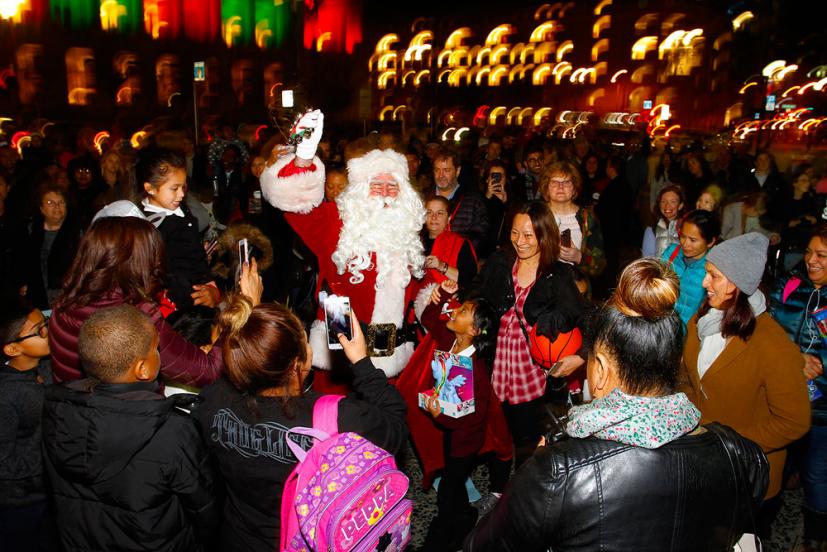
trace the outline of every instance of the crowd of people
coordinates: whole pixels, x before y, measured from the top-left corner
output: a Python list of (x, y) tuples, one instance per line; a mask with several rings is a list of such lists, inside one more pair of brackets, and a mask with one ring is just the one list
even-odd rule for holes
[[(318, 439), (321, 398), (336, 394), (334, 427), (395, 455), (410, 443), (423, 472), (422, 486), (436, 488), (437, 515), (431, 520), (421, 550), (730, 550), (738, 541), (769, 540), (784, 488), (803, 487), (804, 551), (827, 551), (827, 303), (819, 293), (827, 278), (826, 176), (823, 158), (779, 170), (770, 152), (700, 143), (654, 147), (635, 133), (622, 144), (594, 135), (562, 140), (512, 131), (483, 133), (452, 147), (412, 134), (381, 132), (350, 138), (326, 127), (320, 110), (298, 116), (288, 144), (280, 136), (242, 141), (227, 126), (199, 146), (181, 129), (160, 129), (141, 150), (116, 139), (99, 152), (82, 131), (73, 150), (65, 136), (36, 137), (21, 152), (0, 144), (0, 550), (316, 550), (283, 512), (299, 502), (293, 471)], [(449, 357), (471, 369), (473, 406), (464, 417), (446, 412), (444, 390), (457, 394), (467, 378), (450, 380), (434, 359)], [(350, 321), (331, 333), (323, 298), (345, 297)], [(375, 550), (405, 549), (411, 533), (388, 528)], [(471, 474), (481, 464), (488, 466), (488, 492), (475, 498)], [(367, 525), (385, 527), (378, 505)]]

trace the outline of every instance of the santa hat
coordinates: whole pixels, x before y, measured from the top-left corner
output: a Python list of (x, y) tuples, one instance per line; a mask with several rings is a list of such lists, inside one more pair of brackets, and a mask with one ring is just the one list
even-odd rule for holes
[(388, 173), (392, 175), (399, 185), (410, 186), (408, 176), (409, 172), (406, 158), (401, 154), (391, 149), (375, 149), (361, 156), (349, 160), (347, 164), (349, 183), (355, 185), (368, 183), (372, 177), (382, 173)]

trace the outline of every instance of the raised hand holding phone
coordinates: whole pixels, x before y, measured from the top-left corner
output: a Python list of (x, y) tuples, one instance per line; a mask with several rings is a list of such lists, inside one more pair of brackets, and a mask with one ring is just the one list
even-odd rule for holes
[(352, 324), (352, 338), (348, 339), (345, 335), (340, 333), (337, 337), (340, 345), (351, 364), (354, 364), (367, 357), (367, 344), (359, 322), (354, 312), (350, 310), (350, 317)]

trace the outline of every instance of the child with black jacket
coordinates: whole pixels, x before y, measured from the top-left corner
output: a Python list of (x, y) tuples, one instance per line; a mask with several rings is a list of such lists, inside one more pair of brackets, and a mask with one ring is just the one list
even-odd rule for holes
[(199, 551), (207, 547), (218, 521), (218, 508), (213, 477), (206, 452), (193, 421), (176, 407), (195, 399), (195, 395), (178, 395), (165, 399), (156, 380), (159, 369), (158, 334), (152, 322), (133, 305), (121, 305), (98, 310), (87, 319), (80, 330), (78, 348), (84, 371), (88, 378), (50, 387), (47, 392), (43, 423), (44, 461), (55, 497), (59, 535), (66, 550), (175, 551)]
[(45, 487), (41, 447), (41, 419), (46, 383), (51, 381), (47, 320), (38, 309), (29, 308), (17, 300), (5, 300), (0, 306), (0, 550), (7, 552), (52, 549), (56, 541), (52, 529)]
[(437, 494), (438, 513), (431, 523), (425, 542), (421, 550), (431, 552), (451, 552), (460, 548), (465, 537), (475, 525), (478, 512), (469, 504), (465, 483), (473, 469), (477, 455), (485, 440), (492, 391), (488, 366), (496, 335), (496, 319), (493, 310), (484, 299), (469, 299), (451, 311), (447, 323), (438, 319), (448, 296), (452, 296), (459, 290), (456, 282), (447, 280), (434, 290), (431, 304), (426, 307), (420, 320), (434, 340), (437, 349), (461, 356), (471, 356), (473, 365), (474, 412), (458, 418), (453, 418), (441, 413), (440, 405), (435, 396), (428, 399), (426, 406), (434, 421), (444, 431), (444, 470)]
[(186, 161), (182, 156), (172, 151), (159, 148), (143, 152), (136, 168), (136, 177), (143, 190), (144, 198), (141, 204), (142, 211), (162, 235), (166, 250), (166, 286), (169, 298), (178, 309), (187, 310), (194, 305), (217, 306), (220, 301), (221, 295), (211, 275), (197, 220), (187, 207), (184, 200), (187, 184)]

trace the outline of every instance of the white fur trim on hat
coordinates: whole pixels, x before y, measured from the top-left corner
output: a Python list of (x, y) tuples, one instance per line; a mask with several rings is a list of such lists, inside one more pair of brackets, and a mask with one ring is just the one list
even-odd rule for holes
[(265, 169), (260, 179), (262, 192), (266, 200), (275, 207), (285, 212), (307, 213), (320, 204), (324, 197), (325, 168), (318, 156), (313, 159), (316, 169), (310, 170), (285, 177), (278, 177), (279, 172), (294, 159), (295, 155), (286, 155), (281, 157), (271, 166)]
[(347, 164), (349, 182), (354, 184), (359, 183), (368, 183), (371, 178), (381, 173), (389, 173), (396, 179), (398, 184), (410, 186), (408, 165), (405, 156), (391, 149), (380, 150), (375, 149), (359, 157), (351, 159)]
[[(331, 354), (344, 354), (338, 351), (334, 352), (328, 349), (326, 328), (323, 320), (315, 320), (312, 325), (309, 334), (309, 342), (313, 351), (313, 366), (330, 371), (332, 364)], [(371, 357), (371, 361), (377, 369), (381, 369), (388, 377), (393, 377), (401, 373), (414, 353), (414, 343), (407, 342), (399, 345), (395, 349), (394, 354), (388, 357)]]
[(146, 219), (146, 217), (142, 211), (133, 203), (127, 200), (118, 200), (105, 206), (96, 213), (92, 220), (93, 223), (100, 218), (117, 217), (132, 217)]

